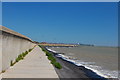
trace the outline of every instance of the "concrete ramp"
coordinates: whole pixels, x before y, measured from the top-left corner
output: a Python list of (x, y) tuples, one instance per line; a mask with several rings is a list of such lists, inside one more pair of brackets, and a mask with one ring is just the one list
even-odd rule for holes
[(37, 46), (24, 58), (24, 59), (15, 64), (15, 65), (11, 67), (7, 70), (6, 71), (6, 72), (2, 74), (2, 78), (58, 78), (58, 76), (53, 66), (47, 58), (47, 57), (43, 51)]

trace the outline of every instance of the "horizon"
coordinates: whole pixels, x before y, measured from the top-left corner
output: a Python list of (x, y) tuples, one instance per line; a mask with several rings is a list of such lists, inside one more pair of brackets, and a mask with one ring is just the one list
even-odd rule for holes
[(2, 22), (3, 20), (2, 25), (13, 30), (22, 34), (30, 38), (34, 41), (42, 42), (57, 43), (75, 43), (88, 44), (92, 44), (96, 46), (118, 46), (118, 23), (117, 19), (118, 15), (118, 10), (117, 12), (118, 7), (117, 2), (100, 2), (102, 3), (97, 2), (93, 3), (95, 2), (88, 3), (90, 2), (85, 2), (75, 3), (77, 2), (70, 3), (66, 2), (57, 3), (53, 2), (49, 3), (45, 2), (34, 3), (24, 2), (20, 2), (18, 3), (14, 2), (7, 3), (3, 2), (2, 9), (3, 17)]

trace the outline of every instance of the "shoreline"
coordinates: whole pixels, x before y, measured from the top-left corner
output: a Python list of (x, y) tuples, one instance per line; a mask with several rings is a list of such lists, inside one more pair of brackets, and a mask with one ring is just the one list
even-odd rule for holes
[(95, 79), (100, 80), (119, 80), (116, 78), (106, 78), (101, 76), (95, 72), (90, 69), (88, 69), (83, 66), (78, 66), (71, 62), (63, 59), (64, 58), (58, 57), (56, 55), (61, 53), (56, 53), (51, 51), (47, 49), (45, 50), (47, 50), (53, 54), (54, 54), (54, 55), (56, 59), (63, 67), (63, 69), (61, 70), (55, 69), (58, 74), (60, 78), (79, 78), (81, 80), (84, 78), (88, 80), (97, 80)]
[[(71, 62), (64, 60), (61, 58), (59, 58), (55, 56), (55, 57), (59, 63), (63, 66), (63, 70), (60, 70), (56, 69), (56, 71), (60, 77), (61, 78), (78, 78), (82, 80), (82, 78), (86, 78), (88, 80), (95, 80), (93, 79), (102, 80), (109, 80), (105, 78), (98, 75), (94, 72), (92, 70), (88, 69), (83, 66), (77, 66)], [(92, 78), (95, 77), (97, 78)], [(70, 72), (72, 73), (69, 73)]]

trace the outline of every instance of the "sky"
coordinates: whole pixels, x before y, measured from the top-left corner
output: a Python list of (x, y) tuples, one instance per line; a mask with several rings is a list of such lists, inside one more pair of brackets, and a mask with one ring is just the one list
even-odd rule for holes
[(0, 0), (0, 25), (2, 25), (2, 2)]
[(120, 1), (120, 0), (2, 0), (2, 2), (116, 2)]
[(77, 43), (88, 44), (92, 44), (100, 46), (117, 46), (118, 44), (118, 7), (117, 3), (113, 2), (4, 2), (2, 5), (2, 25), (20, 33), (26, 36), (31, 38), (32, 40), (40, 42), (44, 42), (63, 43)]

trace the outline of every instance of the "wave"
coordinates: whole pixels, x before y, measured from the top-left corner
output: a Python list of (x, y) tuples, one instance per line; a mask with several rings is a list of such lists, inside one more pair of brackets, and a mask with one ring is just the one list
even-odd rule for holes
[(52, 52), (56, 53), (58, 52), (48, 48), (46, 49)]
[[(116, 71), (106, 70), (102, 69), (102, 67), (95, 65), (95, 62), (87, 62), (80, 60), (75, 59), (70, 57), (71, 56), (67, 56), (62, 54), (58, 54), (55, 56), (62, 58), (62, 59), (70, 62), (77, 66), (83, 66), (88, 69), (92, 70), (94, 72), (98, 75), (105, 78), (118, 78), (118, 73), (119, 75), (118, 71)], [(54, 52), (54, 53), (58, 53), (58, 51), (55, 51), (51, 49), (47, 48), (48, 50)]]

